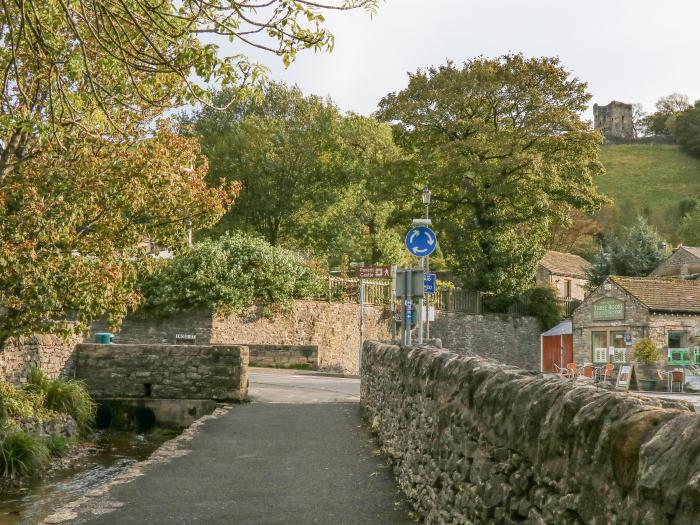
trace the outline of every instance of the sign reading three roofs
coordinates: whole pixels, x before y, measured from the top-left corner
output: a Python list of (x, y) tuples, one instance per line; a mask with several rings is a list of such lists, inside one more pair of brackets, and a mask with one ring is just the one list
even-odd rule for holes
[(625, 320), (625, 305), (624, 301), (610, 297), (606, 297), (597, 301), (592, 304), (592, 316), (593, 320)]

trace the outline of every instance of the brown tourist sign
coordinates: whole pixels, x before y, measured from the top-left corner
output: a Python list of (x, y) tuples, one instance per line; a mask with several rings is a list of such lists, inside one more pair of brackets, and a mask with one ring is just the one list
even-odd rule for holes
[(391, 278), (391, 266), (385, 265), (387, 266), (378, 266), (360, 267), (358, 270), (358, 277), (362, 279), (373, 278), (377, 278), (386, 279)]

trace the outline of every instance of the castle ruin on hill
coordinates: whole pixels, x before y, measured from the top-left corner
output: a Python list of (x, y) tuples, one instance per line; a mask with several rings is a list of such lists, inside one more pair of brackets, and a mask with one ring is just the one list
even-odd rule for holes
[(615, 101), (613, 101), (604, 107), (594, 103), (593, 109), (594, 117), (594, 128), (601, 131), (606, 138), (634, 139), (633, 118), (633, 105)]

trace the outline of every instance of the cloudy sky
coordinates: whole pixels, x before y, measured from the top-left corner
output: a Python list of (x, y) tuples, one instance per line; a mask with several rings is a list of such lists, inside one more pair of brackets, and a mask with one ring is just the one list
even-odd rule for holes
[(368, 114), (375, 110), (378, 102), (386, 93), (402, 89), (407, 83), (406, 72), (452, 60), (459, 61), (479, 55), (496, 56), (510, 51), (521, 52), (529, 56), (558, 55), (567, 70), (588, 83), (593, 103), (606, 104), (613, 99), (631, 103), (640, 101), (648, 112), (660, 96), (675, 92), (689, 94), (691, 101), (700, 98), (700, 70), (698, 66), (700, 2), (696, 0), (589, 0), (585, 2), (570, 0), (386, 0), (372, 19), (366, 12), (334, 13), (328, 16), (328, 26), (336, 36), (336, 47), (332, 54), (303, 53), (286, 71), (277, 58), (263, 53), (248, 53), (253, 58), (271, 68), (272, 78), (298, 84), (304, 92), (331, 96), (342, 109)]

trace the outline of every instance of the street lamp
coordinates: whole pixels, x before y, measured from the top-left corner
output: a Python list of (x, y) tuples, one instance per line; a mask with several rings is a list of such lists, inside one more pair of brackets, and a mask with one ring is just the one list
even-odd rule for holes
[[(427, 222), (429, 219), (429, 206), (431, 198), (431, 191), (426, 185), (422, 192), (422, 202), (425, 208), (425, 218)], [(425, 323), (426, 327), (425, 334), (426, 338), (430, 338), (429, 308), (429, 300), (426, 296), (425, 305)], [(420, 300), (421, 318), (421, 328), (419, 331), (419, 337), (421, 344), (423, 341), (422, 325), (423, 319), (422, 320), (423, 307), (423, 299)], [(429, 273), (429, 265), (428, 256), (423, 258), (423, 270), (424, 274)]]

